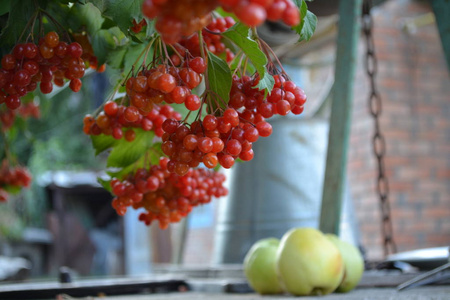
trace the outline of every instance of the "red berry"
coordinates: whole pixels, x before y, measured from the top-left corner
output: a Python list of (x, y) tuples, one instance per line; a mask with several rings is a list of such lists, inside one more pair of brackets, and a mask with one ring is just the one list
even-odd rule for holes
[(130, 106), (125, 109), (124, 116), (125, 120), (129, 122), (134, 122), (138, 120), (140, 115), (138, 110), (136, 107)]
[(187, 109), (191, 111), (195, 111), (199, 109), (201, 105), (201, 101), (199, 97), (197, 95), (193, 94), (192, 94), (188, 96), (187, 96), (185, 101), (185, 105)]
[(256, 127), (258, 131), (260, 136), (265, 137), (267, 137), (271, 135), (272, 131), (272, 126), (267, 122), (263, 121), (256, 123)]
[(255, 27), (260, 25), (263, 23), (267, 16), (266, 11), (263, 7), (257, 4), (251, 3), (247, 4), (244, 4), (237, 8), (235, 12), (239, 19), (245, 24), (250, 27)]
[(78, 43), (76, 42), (72, 42), (74, 43), (69, 44), (67, 48), (67, 54), (74, 58), (80, 58), (83, 52), (82, 46)]
[(205, 72), (207, 67), (207, 66), (203, 58), (201, 57), (197, 57), (189, 61), (189, 67), (196, 72), (200, 74)]
[(6, 97), (5, 102), (6, 105), (9, 109), (14, 110), (20, 107), (21, 103), (19, 96), (15, 95), (10, 95)]
[(119, 109), (117, 103), (113, 101), (109, 101), (105, 103), (104, 108), (103, 108), (106, 114), (106, 115), (111, 116), (116, 116)]
[(73, 92), (77, 92), (81, 89), (82, 85), (82, 83), (80, 79), (76, 78), (71, 80), (69, 86)]

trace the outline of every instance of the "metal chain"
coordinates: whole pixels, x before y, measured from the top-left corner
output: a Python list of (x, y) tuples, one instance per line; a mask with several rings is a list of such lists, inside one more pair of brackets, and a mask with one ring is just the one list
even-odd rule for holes
[(382, 228), (384, 252), (385, 256), (396, 251), (396, 245), (393, 236), (393, 229), (391, 220), (389, 200), (389, 189), (388, 180), (385, 173), (385, 168), (384, 159), (386, 151), (386, 146), (385, 139), (380, 129), (380, 123), (379, 119), (382, 112), (382, 101), (376, 85), (377, 65), (377, 59), (375, 55), (373, 33), (373, 20), (371, 14), (372, 0), (364, 0), (363, 4), (362, 21), (362, 25), (366, 43), (366, 47), (365, 66), (370, 85), (370, 92), (368, 100), (369, 110), (374, 120), (375, 130), (372, 140), (374, 154), (377, 161), (378, 169), (378, 174), (376, 183), (377, 191), (380, 201), (380, 205), (382, 217)]

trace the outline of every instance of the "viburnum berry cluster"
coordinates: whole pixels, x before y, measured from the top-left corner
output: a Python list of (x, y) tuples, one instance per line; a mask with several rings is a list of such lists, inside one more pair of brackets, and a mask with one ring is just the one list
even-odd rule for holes
[(123, 137), (130, 142), (134, 140), (136, 136), (134, 128), (141, 128), (145, 131), (154, 131), (156, 136), (160, 137), (163, 135), (162, 124), (168, 118), (177, 120), (181, 120), (181, 114), (168, 105), (163, 105), (157, 104), (153, 105), (151, 111), (143, 115), (133, 106), (124, 106), (113, 101), (109, 101), (104, 104), (103, 109), (95, 118), (90, 115), (86, 115), (83, 121), (84, 125), (83, 130), (85, 134), (92, 135), (98, 135), (102, 134), (111, 136), (115, 139), (119, 140)]
[(53, 90), (53, 84), (61, 87), (64, 83), (64, 79), (70, 80), (70, 87), (74, 92), (78, 92), (82, 85), (80, 78), (84, 76), (85, 66), (84, 62), (81, 58), (82, 50), (81, 46), (76, 42), (69, 44), (60, 40), (57, 32), (50, 32), (40, 39), (38, 45), (31, 43), (17, 44), (14, 48), (12, 54), (7, 54), (1, 58), (0, 81), (0, 104), (4, 103), (8, 108), (13, 110), (18, 108), (21, 104), (20, 98), (37, 88), (38, 84), (42, 93), (47, 94)]
[(212, 196), (219, 197), (227, 195), (228, 191), (223, 185), (225, 178), (223, 174), (203, 169), (190, 169), (183, 177), (172, 173), (168, 169), (168, 158), (161, 158), (158, 165), (154, 165), (147, 169), (143, 168), (139, 169), (133, 174), (128, 175), (123, 181), (115, 178), (110, 181), (113, 194), (116, 196), (113, 200), (112, 204), (119, 215), (124, 215), (129, 207), (136, 209), (144, 208), (146, 212), (140, 214), (139, 220), (149, 225), (155, 220), (159, 221), (160, 228), (165, 229), (171, 223), (179, 222), (182, 218), (187, 216), (193, 207), (210, 202)]
[(82, 47), (83, 52), (81, 56), (81, 57), (85, 63), (85, 65), (99, 73), (100, 73), (104, 72), (106, 68), (106, 64), (98, 65), (98, 60), (96, 55), (95, 54), (88, 36), (84, 33), (73, 33), (72, 35), (75, 41)]
[(126, 90), (127, 94), (130, 99), (130, 106), (135, 108), (142, 114), (146, 114), (156, 104), (164, 101), (169, 104), (174, 103), (180, 104), (184, 103), (187, 109), (192, 111), (199, 110), (201, 103), (199, 96), (190, 92), (201, 83), (203, 74), (207, 67), (206, 63), (202, 57), (194, 57), (196, 58), (184, 60), (180, 67), (172, 66), (161, 64), (156, 67), (144, 70), (139, 72), (138, 76), (129, 78), (126, 83)]
[[(235, 20), (231, 17), (222, 17), (214, 18), (209, 25), (205, 27), (202, 31), (202, 37), (208, 51), (216, 55), (219, 55), (226, 52), (226, 61), (231, 62), (235, 55), (230, 49), (226, 47), (221, 34), (227, 30), (235, 24)], [(195, 56), (201, 56), (200, 43), (200, 39), (198, 33), (195, 33), (190, 36), (182, 39), (179, 41), (179, 45), (183, 46), (190, 53)], [(185, 49), (178, 47), (180, 53), (184, 53)]]
[(142, 11), (145, 16), (151, 19), (156, 19), (156, 28), (161, 35), (162, 39), (168, 44), (173, 44), (179, 42), (183, 37), (187, 37), (207, 26), (212, 20), (210, 12), (220, 6), (226, 11), (234, 13), (240, 21), (250, 27), (255, 27), (261, 25), (265, 20), (274, 21), (282, 21), (290, 26), (297, 26), (300, 22), (300, 14), (298, 9), (291, 0), (145, 0), (143, 4)]
[(144, 0), (142, 8), (143, 15), (151, 19), (156, 18), (156, 22), (155, 27), (161, 35), (164, 42), (168, 44), (173, 44), (179, 41), (183, 36), (186, 37), (203, 28), (211, 22), (211, 17), (210, 13), (218, 6), (217, 0)]
[(266, 19), (270, 21), (281, 21), (290, 26), (297, 26), (300, 22), (300, 17), (299, 10), (291, 0), (219, 0), (219, 2), (225, 11), (233, 12), (239, 19), (241, 21), (248, 26), (253, 27), (261, 25)]
[(265, 119), (277, 114), (286, 116), (291, 110), (293, 114), (301, 114), (306, 100), (306, 96), (303, 90), (295, 85), (292, 81), (287, 80), (281, 75), (274, 75), (275, 82), (274, 89), (266, 98), (263, 92), (254, 87), (259, 83), (259, 75), (252, 78), (248, 76), (239, 77), (235, 75), (233, 79), (233, 85), (230, 95), (229, 106), (219, 115), (209, 114), (205, 116), (201, 122), (197, 121), (188, 126), (173, 119), (168, 119), (163, 123), (162, 127), (165, 132), (161, 149), (170, 159), (168, 166), (168, 170), (181, 176), (187, 173), (189, 168), (196, 167), (202, 162), (207, 168), (213, 169), (219, 164), (225, 168), (231, 168), (234, 164), (235, 159), (239, 158), (244, 161), (252, 160), (254, 156), (252, 145), (260, 137), (268, 137), (272, 132), (272, 126)]
[(6, 190), (8, 188), (16, 188), (29, 187), (31, 183), (32, 178), (28, 170), (24, 167), (18, 166), (14, 167), (13, 168), (5, 158), (2, 162), (0, 169), (0, 201), (6, 201), (8, 198), (8, 194)]
[(16, 110), (5, 109), (0, 111), (0, 121), (2, 124), (2, 130), (6, 130), (10, 128), (13, 124), (15, 120), (17, 115), (24, 119), (26, 119), (30, 117), (36, 118), (36, 119), (40, 118), (40, 111), (39, 106), (32, 102), (30, 102), (22, 105)]

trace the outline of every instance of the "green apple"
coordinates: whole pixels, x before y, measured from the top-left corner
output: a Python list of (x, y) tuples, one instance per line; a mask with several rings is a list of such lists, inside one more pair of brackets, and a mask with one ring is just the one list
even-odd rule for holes
[(362, 256), (360, 252), (356, 247), (351, 244), (341, 240), (334, 234), (326, 234), (327, 238), (336, 245), (340, 252), (344, 261), (344, 276), (339, 286), (336, 291), (337, 292), (345, 293), (350, 291), (356, 287), (360, 280), (364, 271), (364, 261)]
[(323, 233), (316, 229), (312, 228), (294, 228), (287, 232), (282, 238), (277, 254), (277, 271), (287, 291), (292, 294), (297, 296), (306, 295), (325, 295), (331, 293), (338, 287), (342, 280), (344, 272), (344, 265), (342, 257), (338, 249)]
[(267, 238), (258, 241), (253, 245), (246, 255), (244, 261), (244, 272), (249, 284), (257, 293), (264, 294), (276, 294), (283, 293), (283, 290), (276, 272), (276, 255), (280, 242), (277, 238)]

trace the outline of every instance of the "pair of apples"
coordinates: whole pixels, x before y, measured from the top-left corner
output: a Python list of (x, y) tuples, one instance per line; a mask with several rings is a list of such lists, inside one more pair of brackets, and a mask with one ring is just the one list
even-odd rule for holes
[(285, 291), (297, 296), (308, 295), (324, 295), (334, 292), (348, 292), (355, 288), (362, 276), (364, 269), (364, 262), (360, 251), (352, 245), (339, 239), (335, 234), (324, 234), (315, 228), (293, 228), (282, 237), (281, 241), (275, 238), (266, 238), (255, 243), (244, 258), (244, 272), (251, 287), (260, 294), (279, 294)]

